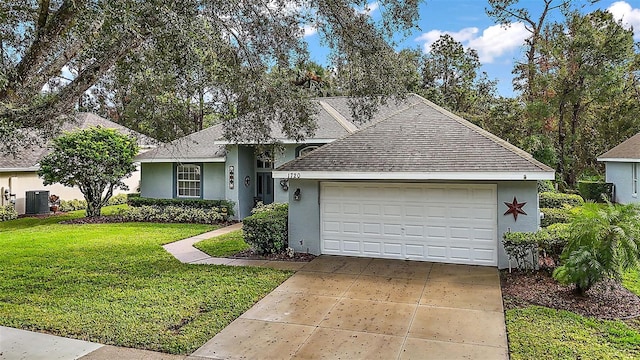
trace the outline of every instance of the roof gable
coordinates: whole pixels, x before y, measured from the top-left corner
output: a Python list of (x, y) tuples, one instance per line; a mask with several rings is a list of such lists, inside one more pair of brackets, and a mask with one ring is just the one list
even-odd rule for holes
[(534, 159), (531, 155), (461, 118), (414, 94), (408, 100), (409, 105), (394, 113), (389, 113), (386, 118), (372, 124), (355, 133), (320, 148), (302, 157), (282, 165), (276, 170), (286, 172), (350, 172), (383, 173), (396, 172), (411, 173), (514, 172), (528, 173), (532, 172), (553, 173), (552, 169)]
[(623, 142), (601, 155), (596, 159), (599, 161), (619, 161), (640, 162), (640, 132)]

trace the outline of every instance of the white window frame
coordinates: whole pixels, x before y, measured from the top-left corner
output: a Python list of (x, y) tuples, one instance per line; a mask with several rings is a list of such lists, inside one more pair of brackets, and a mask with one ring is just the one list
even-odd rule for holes
[(298, 151), (298, 157), (301, 157), (320, 147), (319, 145), (310, 145), (303, 148)]
[(201, 183), (202, 179), (201, 172), (201, 166), (194, 164), (181, 164), (176, 166), (176, 197), (183, 198), (201, 198)]

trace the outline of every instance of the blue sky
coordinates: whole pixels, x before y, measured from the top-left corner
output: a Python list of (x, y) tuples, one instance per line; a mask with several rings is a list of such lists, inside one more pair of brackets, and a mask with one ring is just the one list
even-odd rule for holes
[[(485, 14), (486, 0), (430, 0), (421, 5), (419, 27), (399, 43), (398, 49), (406, 48), (419, 49), (426, 52), (432, 42), (438, 39), (441, 34), (448, 33), (465, 46), (476, 49), (479, 54), (483, 71), (487, 72), (490, 79), (498, 79), (498, 94), (505, 96), (513, 96), (512, 81), (512, 72), (514, 61), (522, 58), (522, 44), (528, 34), (522, 24), (516, 23), (506, 29), (497, 25)], [(598, 9), (606, 9), (613, 13), (616, 19), (622, 19), (623, 23), (634, 28), (634, 39), (640, 42), (640, 0), (602, 0), (596, 4), (583, 8), (582, 12), (589, 12)], [(317, 34), (311, 29), (307, 29), (306, 39), (310, 47), (312, 60), (325, 65), (327, 51), (320, 46)], [(542, 8), (542, 0), (521, 0), (520, 3), (527, 6), (536, 19)], [(369, 4), (369, 14), (375, 18), (379, 11), (377, 2), (373, 0)]]

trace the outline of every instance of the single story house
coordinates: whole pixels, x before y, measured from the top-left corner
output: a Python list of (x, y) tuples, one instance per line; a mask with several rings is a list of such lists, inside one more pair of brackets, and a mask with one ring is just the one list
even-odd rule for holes
[(638, 194), (638, 178), (640, 170), (640, 133), (638, 133), (598, 157), (597, 161), (604, 162), (606, 174), (606, 182), (614, 184), (614, 202), (625, 204), (634, 203), (639, 203)]
[[(50, 194), (59, 196), (61, 200), (83, 199), (84, 197), (78, 188), (66, 187), (60, 184), (44, 185), (42, 180), (37, 174), (40, 160), (51, 151), (46, 143), (43, 147), (35, 145), (26, 147), (14, 156), (6, 155), (0, 158), (0, 205), (8, 205), (15, 201), (15, 207), (19, 215), (24, 214), (26, 209), (26, 191), (49, 191)], [(68, 131), (98, 126), (117, 130), (124, 134), (130, 134), (137, 138), (141, 151), (145, 151), (156, 146), (155, 140), (92, 113), (78, 113), (75, 121), (64, 125), (63, 130)], [(130, 191), (125, 191), (118, 189), (114, 190), (114, 195), (124, 192), (135, 192), (139, 185), (140, 174), (139, 169), (124, 181), (129, 187)]]
[[(314, 135), (301, 142), (297, 142), (286, 137), (280, 129), (274, 128), (271, 135), (279, 144), (275, 147), (266, 147), (251, 143), (231, 143), (223, 138), (223, 125), (219, 124), (176, 140), (139, 155), (135, 160), (141, 163), (141, 197), (160, 198), (226, 199), (235, 202), (235, 216), (240, 219), (250, 215), (252, 209), (258, 200), (266, 204), (274, 202), (287, 202), (289, 198), (287, 179), (274, 179), (272, 173), (274, 168), (305, 154), (321, 146), (353, 133), (360, 127), (351, 117), (351, 111), (348, 105), (348, 98), (342, 97), (317, 99), (318, 111), (315, 116), (317, 127)], [(382, 119), (397, 110), (397, 104), (392, 103), (382, 107), (374, 118), (374, 122)]]
[(236, 202), (236, 214), (239, 220), (249, 215), (255, 200), (289, 202), (289, 246), (298, 251), (311, 253), (415, 260), (508, 267), (508, 260), (501, 243), (502, 233), (509, 231), (537, 231), (540, 219), (536, 180), (554, 180), (554, 171), (525, 152), (455, 115), (416, 95), (411, 95), (404, 101), (384, 106), (369, 124), (358, 126), (351, 117), (347, 97), (319, 98), (318, 129), (314, 137), (301, 144), (276, 136), (285, 149), (275, 154), (258, 154), (256, 144), (232, 144), (224, 140), (221, 126), (214, 126), (138, 156), (141, 166), (141, 195), (145, 197), (223, 199)]

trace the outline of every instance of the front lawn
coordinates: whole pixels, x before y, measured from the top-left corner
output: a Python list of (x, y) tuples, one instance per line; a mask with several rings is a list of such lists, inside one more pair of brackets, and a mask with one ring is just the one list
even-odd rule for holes
[(161, 245), (211, 230), (213, 226), (186, 224), (123, 223), (78, 225), (61, 225), (58, 221), (82, 216), (82, 211), (43, 219), (27, 218), (0, 223), (0, 325), (39, 331), (101, 343), (181, 354), (189, 354), (202, 345), (261, 298), (290, 276), (290, 272), (261, 268), (182, 264), (162, 249)]
[(633, 270), (629, 271), (623, 275), (623, 285), (632, 292), (639, 296), (640, 296), (640, 270)]
[(551, 360), (562, 359), (638, 359), (640, 355), (640, 332), (621, 321), (600, 320), (581, 316), (567, 311), (551, 309), (537, 306), (530, 306), (523, 308), (513, 309), (506, 311), (506, 320), (509, 339), (509, 347), (512, 360), (527, 359), (547, 359)]
[(213, 257), (225, 257), (230, 256), (250, 248), (250, 246), (245, 242), (242, 234), (242, 230), (236, 230), (220, 236), (198, 242), (193, 246)]

